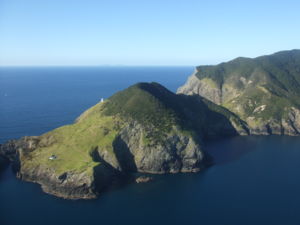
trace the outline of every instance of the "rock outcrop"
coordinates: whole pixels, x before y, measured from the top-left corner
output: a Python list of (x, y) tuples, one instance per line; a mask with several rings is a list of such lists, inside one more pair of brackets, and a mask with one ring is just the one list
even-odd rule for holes
[[(118, 156), (121, 169), (125, 170), (129, 168), (138, 172), (160, 174), (167, 173), (190, 172), (198, 172), (206, 166), (204, 162), (205, 156), (200, 146), (192, 137), (186, 136), (180, 132), (176, 132), (167, 134), (163, 141), (152, 145), (151, 144), (147, 145), (143, 140), (143, 136), (146, 132), (144, 127), (134, 122), (123, 128), (116, 142), (116, 146), (115, 151)], [(133, 156), (131, 161), (129, 156)], [(123, 155), (127, 153), (127, 155)]]
[(196, 76), (197, 72), (197, 70), (195, 70), (193, 74), (189, 77), (186, 83), (182, 86), (178, 88), (177, 92), (178, 94), (193, 95), (198, 95), (204, 97), (209, 100), (219, 105), (222, 103), (222, 89), (215, 84), (214, 81), (210, 80), (209, 78), (205, 78), (201, 80)]

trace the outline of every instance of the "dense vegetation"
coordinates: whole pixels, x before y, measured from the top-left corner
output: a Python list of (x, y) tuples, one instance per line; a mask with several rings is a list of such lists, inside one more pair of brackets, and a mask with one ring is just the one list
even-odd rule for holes
[[(201, 66), (197, 67), (198, 72), (196, 74), (199, 79), (206, 78), (210, 78), (216, 82), (220, 86), (222, 86), (225, 80), (235, 76), (242, 76), (248, 78), (256, 72), (263, 74), (263, 76), (267, 76), (268, 80), (268, 84), (272, 90), (278, 94), (283, 94), (280, 91), (286, 94), (300, 94), (300, 50), (293, 50), (291, 51), (285, 51), (276, 53), (272, 55), (258, 57), (253, 59), (249, 58), (240, 57), (226, 63), (222, 63), (216, 66)], [(281, 89), (276, 91), (276, 87)]]
[[(221, 90), (222, 98), (221, 104), (237, 114), (243, 119), (253, 116), (263, 120), (274, 119), (279, 120), (286, 117), (291, 107), (300, 108), (300, 50), (278, 52), (272, 55), (263, 56), (255, 58), (237, 58), (231, 61), (214, 66), (198, 66), (196, 76), (201, 80), (208, 80)], [(260, 111), (258, 107), (262, 107)], [(226, 96), (226, 91), (229, 93)]]

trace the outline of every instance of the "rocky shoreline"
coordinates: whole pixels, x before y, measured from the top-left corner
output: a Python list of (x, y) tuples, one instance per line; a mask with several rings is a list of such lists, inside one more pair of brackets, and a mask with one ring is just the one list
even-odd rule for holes
[[(167, 140), (165, 147), (157, 147), (154, 153), (150, 147), (143, 147), (145, 151), (133, 152), (129, 154), (135, 154), (140, 160), (135, 162), (128, 160), (128, 156), (123, 153), (122, 157), (126, 160), (126, 163), (114, 159), (104, 155), (100, 152), (96, 152), (95, 160), (101, 161), (100, 165), (93, 168), (93, 172), (89, 173), (85, 171), (79, 173), (75, 171), (68, 171), (58, 175), (53, 169), (46, 166), (41, 165), (34, 167), (29, 167), (25, 164), (28, 159), (28, 152), (32, 152), (39, 147), (40, 143), (39, 137), (27, 137), (17, 140), (12, 140), (6, 143), (0, 145), (0, 155), (10, 161), (16, 174), (16, 177), (24, 181), (31, 182), (39, 184), (44, 192), (59, 197), (67, 199), (92, 199), (96, 198), (104, 191), (124, 184), (130, 182), (142, 183), (150, 181), (152, 179), (143, 176), (136, 179), (131, 175), (136, 172), (154, 174), (159, 174), (185, 172), (198, 172), (210, 164), (208, 162), (203, 164), (202, 159), (204, 157), (195, 143), (185, 137), (179, 137), (175, 136)], [(130, 129), (124, 129), (120, 136), (119, 140), (123, 140), (119, 144), (115, 144), (118, 149), (124, 148), (124, 143), (132, 149), (134, 144), (139, 143), (140, 138), (139, 125), (136, 129), (131, 125)], [(182, 160), (176, 155), (171, 155), (171, 148), (177, 145), (177, 149), (185, 150), (182, 156)], [(169, 161), (173, 162), (167, 166), (164, 163)], [(181, 143), (186, 143), (181, 147), (179, 147)]]

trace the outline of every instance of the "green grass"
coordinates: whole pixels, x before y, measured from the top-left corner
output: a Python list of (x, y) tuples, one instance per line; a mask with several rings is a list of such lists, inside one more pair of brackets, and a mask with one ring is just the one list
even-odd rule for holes
[(272, 55), (259, 57), (253, 59), (249, 58), (244, 58), (240, 57), (231, 61), (214, 66), (201, 66), (197, 67), (197, 71), (196, 76), (200, 79), (210, 79), (216, 82), (217, 85), (221, 87), (226, 80), (233, 78), (232, 81), (236, 80), (238, 81), (241, 76), (248, 78), (256, 71), (259, 70), (262, 75), (267, 75), (268, 79), (268, 84), (272, 84), (280, 89), (290, 93), (300, 95), (300, 50), (294, 50), (292, 51), (288, 51), (276, 53)]
[(217, 83), (213, 80), (209, 78), (203, 78), (201, 81), (207, 84), (209, 87), (214, 88), (218, 88), (218, 87)]
[[(33, 159), (27, 161), (27, 166), (35, 166), (39, 165), (53, 168), (58, 175), (66, 171), (71, 171), (82, 172), (90, 169), (91, 173), (93, 167), (99, 164), (99, 162), (94, 162), (90, 155), (91, 151), (97, 148), (108, 151), (111, 154), (113, 154), (113, 148), (112, 144), (119, 131), (119, 128), (121, 121), (120, 119), (102, 115), (101, 109), (102, 105), (100, 103), (84, 113), (78, 120), (77, 122), (71, 125), (67, 125), (54, 130), (41, 136), (41, 143), (46, 142), (50, 139), (52, 139), (52, 143), (47, 146), (38, 148), (29, 155)], [(49, 158), (52, 154), (56, 155), (57, 159), (53, 160), (49, 160)]]
[[(257, 86), (257, 87), (250, 89), (246, 90), (243, 94), (236, 98), (232, 100), (234, 103), (227, 102), (224, 106), (230, 110), (237, 113), (244, 121), (248, 117), (254, 117), (261, 122), (273, 119), (280, 121), (282, 118), (286, 118), (287, 114), (287, 110), (296, 105), (288, 98), (272, 93), (268, 88), (262, 87)], [(254, 112), (256, 108), (263, 105), (267, 106), (263, 109), (265, 110), (261, 111)], [(239, 105), (243, 107), (243, 112), (237, 112), (235, 108)], [(250, 106), (249, 102), (253, 102)]]

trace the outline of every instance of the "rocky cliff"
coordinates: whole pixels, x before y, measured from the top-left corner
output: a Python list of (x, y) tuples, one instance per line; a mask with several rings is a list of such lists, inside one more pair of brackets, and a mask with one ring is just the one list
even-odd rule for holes
[(286, 135), (300, 135), (300, 50), (293, 50), (276, 53), (272, 55), (258, 57), (253, 59), (249, 58), (238, 58), (234, 60), (214, 66), (199, 66), (184, 85), (178, 89), (177, 93), (188, 95), (196, 95), (201, 96), (217, 104), (226, 108), (238, 116), (247, 126), (250, 134), (261, 135), (275, 134)]

